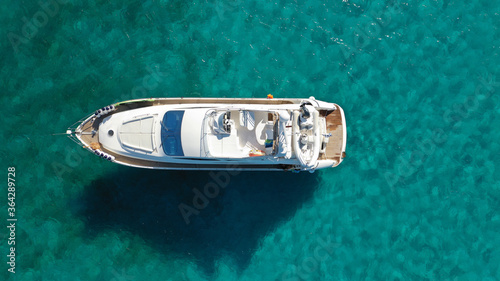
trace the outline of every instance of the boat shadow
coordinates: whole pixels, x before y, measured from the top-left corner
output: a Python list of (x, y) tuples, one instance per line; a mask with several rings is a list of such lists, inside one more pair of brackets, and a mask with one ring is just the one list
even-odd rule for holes
[[(198, 267), (210, 275), (216, 271), (215, 265), (218, 259), (230, 257), (239, 272), (245, 269), (263, 237), (293, 216), (298, 208), (310, 199), (318, 185), (318, 174), (302, 173), (298, 174), (279, 172), (242, 172), (236, 175), (231, 175), (227, 172), (183, 171), (157, 171), (120, 167), (118, 172), (96, 180), (86, 187), (82, 198), (78, 198), (77, 214), (86, 222), (88, 238), (93, 239), (99, 232), (120, 229), (138, 235), (154, 248), (166, 255), (189, 256), (195, 260)], [(200, 198), (203, 193), (208, 195)]]

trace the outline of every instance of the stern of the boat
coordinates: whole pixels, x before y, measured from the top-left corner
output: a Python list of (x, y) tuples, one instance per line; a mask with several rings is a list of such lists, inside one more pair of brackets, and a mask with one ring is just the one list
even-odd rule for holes
[(320, 160), (330, 160), (334, 164), (330, 167), (336, 167), (342, 162), (345, 157), (346, 143), (347, 136), (345, 116), (343, 109), (339, 105), (335, 104), (336, 110), (320, 110), (321, 115), (325, 118), (326, 124), (326, 131), (330, 136), (327, 143), (323, 153), (320, 156)]

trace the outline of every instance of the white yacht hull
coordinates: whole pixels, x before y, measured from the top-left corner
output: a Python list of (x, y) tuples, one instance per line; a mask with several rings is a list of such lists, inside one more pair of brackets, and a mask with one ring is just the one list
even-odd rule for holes
[(69, 136), (89, 151), (113, 162), (132, 167), (154, 169), (183, 170), (238, 170), (261, 171), (309, 171), (338, 166), (345, 156), (346, 142), (346, 129), (345, 116), (341, 107), (335, 104), (318, 101), (311, 97), (307, 99), (242, 99), (220, 98), (162, 98), (131, 100), (115, 104), (104, 110), (98, 111), (80, 121), (68, 129)]

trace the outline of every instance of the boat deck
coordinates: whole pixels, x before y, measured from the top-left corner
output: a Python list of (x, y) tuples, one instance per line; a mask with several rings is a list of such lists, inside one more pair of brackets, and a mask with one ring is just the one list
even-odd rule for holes
[[(222, 99), (218, 98), (208, 99), (168, 99), (140, 100), (130, 103), (126, 103), (118, 104), (115, 111), (105, 116), (95, 119), (91, 119), (85, 124), (79, 128), (81, 131), (80, 138), (86, 148), (90, 150), (92, 144), (96, 145), (99, 144), (98, 124), (100, 124), (103, 118), (115, 113), (137, 108), (156, 105), (176, 103), (193, 102), (208, 103), (206, 102), (230, 103), (234, 103), (235, 99)], [(326, 125), (328, 133), (332, 133), (324, 153), (320, 154), (319, 159), (326, 160), (334, 160), (337, 162), (336, 166), (340, 163), (345, 156), (342, 150), (343, 142), (343, 120), (340, 110), (329, 111), (325, 110), (321, 110), (319, 115), (326, 118)], [(138, 159), (121, 155), (100, 147), (99, 149), (115, 157), (115, 161), (126, 165), (147, 168), (172, 169), (228, 169), (227, 164), (187, 164), (169, 163)], [(294, 165), (286, 165), (280, 164), (270, 165), (249, 164), (245, 165), (239, 165), (231, 168), (263, 170), (286, 170), (293, 169)], [(285, 100), (252, 100), (251, 103), (263, 103), (284, 104), (293, 102)], [(241, 99), (241, 101), (249, 102), (249, 100)]]
[[(82, 133), (80, 137), (85, 145), (84, 148), (85, 148), (91, 145), (91, 143), (99, 143), (98, 128), (99, 127), (95, 124), (99, 124), (101, 121), (99, 117), (97, 120), (93, 121), (91, 120), (84, 124), (81, 128)], [(91, 132), (94, 131), (94, 133)]]
[[(190, 164), (168, 163), (134, 158), (121, 155), (106, 149), (101, 146), (99, 149), (104, 152), (115, 157), (115, 161), (130, 166), (146, 168), (169, 169), (179, 169), (200, 170), (204, 169), (211, 170), (238, 169), (270, 170), (285, 170), (292, 169), (293, 165), (274, 164), (276, 165), (242, 164), (237, 165), (217, 164)], [(80, 136), (81, 139), (84, 144), (84, 148), (89, 148), (94, 143), (98, 144), (99, 142), (98, 124), (100, 124), (103, 118), (110, 115), (106, 115), (106, 116), (90, 120), (80, 128), (82, 132)], [(112, 113), (112, 114), (116, 113), (118, 110)], [(92, 133), (93, 129), (95, 133)]]
[(339, 165), (342, 160), (345, 156), (345, 154), (342, 150), (344, 132), (343, 131), (343, 123), (342, 116), (339, 109), (332, 111), (320, 111), (322, 116), (326, 117), (326, 123), (327, 131), (332, 134), (327, 144), (326, 149), (324, 154), (320, 155), (320, 159), (336, 160), (337, 164), (335, 166)]

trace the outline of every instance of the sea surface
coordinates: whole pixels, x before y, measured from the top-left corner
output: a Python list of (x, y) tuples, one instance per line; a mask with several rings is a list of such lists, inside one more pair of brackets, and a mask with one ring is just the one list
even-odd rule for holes
[[(500, 280), (500, 57), (500, 4), (499, 0), (373, 1), (351, 0), (237, 1), (118, 1), (44, 0), (40, 1), (4, 1), (0, 8), (0, 106), (1, 110), (0, 153), (3, 182), (0, 194), (0, 280), (391, 280)], [(99, 108), (123, 100), (154, 97), (265, 97), (270, 93), (276, 98), (305, 98), (311, 96), (343, 106), (347, 118), (347, 157), (339, 167), (310, 173), (261, 172), (219, 173), (188, 171), (154, 171), (130, 168), (100, 160), (60, 134), (75, 122)], [(205, 201), (192, 200), (215, 182), (221, 188)], [(15, 240), (15, 273), (9, 272), (9, 260), (12, 232)], [(8, 200), (8, 177), (15, 179), (15, 200)], [(8, 218), (16, 218), (15, 231), (10, 231)], [(9, 217), (9, 203), (14, 201), (15, 213)], [(8, 167), (15, 167), (15, 177), (8, 175)], [(192, 210), (183, 216), (178, 206)]]

